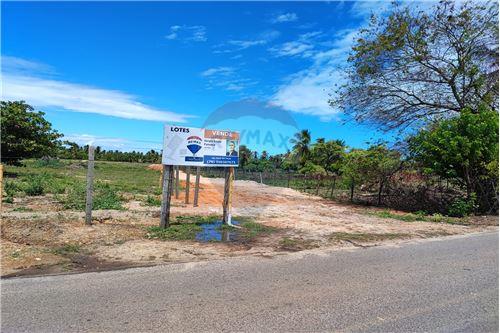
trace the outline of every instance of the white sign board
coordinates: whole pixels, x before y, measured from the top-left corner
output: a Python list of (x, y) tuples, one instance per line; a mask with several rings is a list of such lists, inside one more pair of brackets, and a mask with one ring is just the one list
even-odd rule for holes
[(164, 130), (164, 138), (163, 147), (162, 164), (169, 165), (223, 167), (238, 166), (239, 162), (239, 144), (240, 136), (238, 132), (223, 130), (216, 130), (197, 128), (169, 125), (165, 125)]

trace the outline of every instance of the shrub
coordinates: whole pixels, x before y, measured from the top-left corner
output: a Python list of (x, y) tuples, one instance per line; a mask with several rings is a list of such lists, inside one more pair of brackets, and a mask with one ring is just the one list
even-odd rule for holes
[(154, 196), (148, 195), (145, 202), (147, 206), (161, 206), (161, 200)]
[[(123, 209), (121, 202), (121, 198), (107, 183), (96, 182), (94, 187), (93, 200), (93, 209)], [(77, 183), (68, 190), (67, 195), (61, 200), (65, 209), (84, 210), (86, 202), (86, 188), (84, 183)]]
[(456, 199), (450, 206), (448, 210), (448, 214), (449, 216), (458, 217), (462, 217), (470, 215), (474, 212), (477, 207), (476, 202), (476, 197), (474, 193), (473, 193), (470, 198), (467, 199), (461, 198)]
[(19, 190), (19, 188), (17, 184), (13, 181), (5, 181), (3, 190), (5, 194), (5, 196), (4, 201), (7, 203), (13, 203), (13, 201), (14, 197)]
[(33, 164), (34, 167), (37, 168), (41, 168), (45, 167), (52, 168), (61, 168), (63, 165), (59, 159), (51, 158), (41, 158), (43, 159), (36, 160)]
[(37, 175), (31, 175), (26, 178), (26, 182), (24, 186), (23, 191), (29, 196), (36, 196), (41, 195), (45, 193), (45, 187), (47, 175), (45, 174), (39, 174)]

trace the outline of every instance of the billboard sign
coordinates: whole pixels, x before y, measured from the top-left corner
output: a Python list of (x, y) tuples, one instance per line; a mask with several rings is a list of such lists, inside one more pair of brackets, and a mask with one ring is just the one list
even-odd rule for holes
[(164, 134), (162, 164), (169, 165), (221, 167), (237, 167), (239, 163), (239, 144), (240, 136), (238, 132), (223, 130), (217, 130), (179, 126), (165, 125), (164, 130)]

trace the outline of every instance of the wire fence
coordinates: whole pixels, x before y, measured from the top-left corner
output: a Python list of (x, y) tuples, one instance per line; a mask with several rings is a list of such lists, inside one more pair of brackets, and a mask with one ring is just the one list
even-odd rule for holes
[[(434, 177), (413, 172), (401, 171), (391, 176), (382, 187), (377, 183), (355, 183), (347, 177), (337, 176), (325, 176), (315, 177), (293, 172), (288, 172), (278, 169), (270, 171), (258, 172), (235, 168), (235, 181), (252, 181), (270, 186), (278, 186), (293, 189), (332, 200), (367, 205), (375, 205), (409, 211), (425, 211), (429, 213), (447, 213), (448, 208), (456, 198), (464, 197), (464, 190), (459, 184)], [(52, 194), (67, 207), (81, 208), (85, 201), (84, 188), (87, 169), (87, 160), (40, 159), (23, 161), (24, 166), (6, 166), (5, 171), (4, 196), (12, 197), (26, 195)], [(101, 161), (97, 160), (95, 164), (95, 172), (96, 192), (100, 192), (97, 206), (108, 207), (120, 207), (113, 204), (117, 194), (127, 200), (136, 199), (147, 205), (159, 205), (161, 190), (161, 164)], [(209, 178), (224, 178), (225, 169), (218, 167), (202, 167), (200, 170), (201, 176)], [(194, 190), (196, 168), (181, 167), (181, 171), (190, 172), (191, 196)], [(185, 178), (179, 183), (181, 194), (185, 187)]]

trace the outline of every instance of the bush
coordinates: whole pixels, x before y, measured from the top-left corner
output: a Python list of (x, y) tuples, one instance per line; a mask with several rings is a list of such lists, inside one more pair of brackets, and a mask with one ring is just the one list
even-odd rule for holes
[(48, 176), (44, 174), (40, 174), (38, 175), (30, 175), (30, 176), (26, 178), (26, 183), (24, 184), (23, 191), (29, 196), (36, 196), (41, 195), (45, 193), (45, 186), (47, 177)]
[[(93, 209), (97, 210), (100, 209), (123, 209), (121, 202), (121, 197), (106, 183), (97, 182), (94, 187), (93, 200)], [(86, 200), (86, 186), (82, 183), (78, 183), (70, 188), (66, 196), (62, 198), (63, 207), (67, 209), (82, 210), (85, 210)]]
[(477, 207), (476, 202), (476, 197), (473, 192), (473, 194), (469, 199), (465, 199), (461, 198), (457, 199), (451, 204), (449, 208), (448, 213), (449, 216), (458, 217), (462, 217), (470, 215), (475, 211)]
[(61, 168), (63, 165), (59, 159), (51, 158), (41, 158), (43, 159), (36, 160), (33, 164), (34, 167), (37, 168), (42, 168), (46, 167), (51, 168)]
[(146, 199), (145, 204), (149, 206), (161, 206), (161, 200), (154, 196), (148, 195)]
[(16, 195), (19, 190), (19, 188), (17, 184), (13, 181), (5, 181), (3, 190), (5, 194), (5, 196), (4, 201), (7, 203), (13, 203), (14, 196)]

